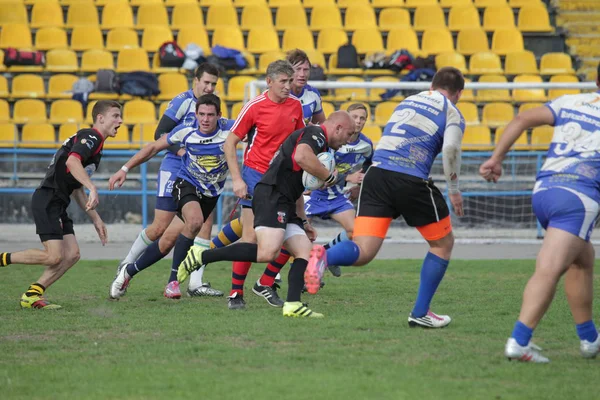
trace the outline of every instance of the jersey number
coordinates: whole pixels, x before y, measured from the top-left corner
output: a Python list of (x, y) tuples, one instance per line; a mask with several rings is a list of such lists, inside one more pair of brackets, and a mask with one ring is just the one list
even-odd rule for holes
[(569, 122), (561, 127), (558, 139), (560, 141), (555, 148), (554, 151), (559, 156), (567, 154), (573, 151), (580, 153), (581, 157), (588, 158), (596, 155), (599, 150), (600, 152), (600, 130), (590, 133), (588, 132), (584, 132), (580, 124), (575, 122)]
[(406, 130), (401, 128), (404, 124), (411, 120), (416, 114), (416, 110), (408, 108), (406, 108), (395, 112), (390, 119), (390, 122), (395, 122), (391, 128), (390, 133), (401, 135), (405, 134)]

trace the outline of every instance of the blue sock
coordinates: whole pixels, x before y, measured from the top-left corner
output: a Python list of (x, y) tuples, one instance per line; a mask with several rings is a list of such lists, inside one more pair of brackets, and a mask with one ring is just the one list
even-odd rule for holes
[(533, 334), (533, 329), (528, 327), (518, 320), (515, 324), (511, 337), (515, 339), (520, 346), (527, 346), (529, 343)]
[(332, 247), (338, 243), (344, 241), (349, 240), (349, 239), (345, 230), (341, 231), (336, 237), (326, 244), (324, 246), (325, 249), (328, 249)]
[(162, 254), (159, 248), (158, 241), (160, 240), (156, 240), (148, 246), (144, 252), (140, 256), (135, 263), (128, 264), (127, 269), (127, 273), (132, 277), (141, 271), (145, 269), (154, 264), (166, 256), (168, 254)]
[(591, 319), (589, 321), (576, 325), (577, 334), (581, 340), (585, 340), (591, 343), (595, 342), (598, 337), (598, 333), (594, 323)]
[(437, 256), (430, 252), (428, 252), (423, 262), (420, 277), (420, 283), (417, 298), (412, 313), (413, 317), (422, 317), (426, 315), (429, 309), (431, 301), (440, 283), (443, 278), (449, 263), (449, 260), (445, 260)]
[(186, 238), (183, 234), (179, 234), (174, 247), (174, 251), (173, 256), (171, 273), (169, 279), (169, 283), (177, 280), (177, 273), (179, 265), (183, 262), (187, 255), (188, 250), (194, 245), (194, 238)]
[(360, 249), (353, 241), (345, 240), (327, 249), (327, 259), (329, 265), (342, 266), (352, 266), (358, 260), (360, 253)]

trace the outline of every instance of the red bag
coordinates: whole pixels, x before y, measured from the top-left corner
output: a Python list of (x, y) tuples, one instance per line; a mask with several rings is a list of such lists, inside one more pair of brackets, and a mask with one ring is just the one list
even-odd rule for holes
[(4, 58), (4, 63), (6, 67), (15, 66), (44, 66), (45, 62), (45, 56), (43, 52), (39, 51), (21, 51), (14, 48), (6, 48)]

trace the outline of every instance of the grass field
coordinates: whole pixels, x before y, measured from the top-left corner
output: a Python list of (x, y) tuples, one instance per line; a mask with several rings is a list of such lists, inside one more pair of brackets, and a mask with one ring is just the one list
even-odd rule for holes
[[(533, 338), (552, 362), (547, 366), (509, 362), (501, 355), (519, 310), (522, 290), (533, 268), (533, 261), (453, 261), (431, 309), (451, 315), (453, 322), (446, 330), (408, 329), (406, 318), (415, 297), (419, 278), (420, 260), (376, 261), (361, 269), (345, 269), (342, 278), (327, 276), (325, 288), (316, 296), (304, 296), (312, 308), (327, 315), (323, 320), (283, 319), (280, 309), (274, 309), (247, 290), (247, 311), (228, 311), (224, 298), (168, 300), (162, 297), (169, 263), (165, 261), (135, 277), (127, 296), (118, 302), (106, 300), (115, 262), (81, 262), (50, 290), (47, 297), (65, 308), (54, 312), (18, 310), (18, 298), (28, 284), (37, 278), (40, 267), (12, 266), (0, 272), (0, 399), (242, 399), (246, 398), (317, 399), (592, 399), (599, 395), (595, 383), (600, 375), (600, 360), (583, 360), (579, 355), (579, 344), (562, 288)], [(205, 274), (215, 287), (228, 290), (230, 270), (227, 264), (214, 264)], [(262, 267), (252, 268), (246, 287), (258, 277)], [(600, 279), (596, 278), (596, 298), (600, 293)]]

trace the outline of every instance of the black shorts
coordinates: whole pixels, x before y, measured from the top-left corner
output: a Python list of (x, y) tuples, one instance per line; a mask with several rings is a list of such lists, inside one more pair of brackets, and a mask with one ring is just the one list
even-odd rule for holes
[(449, 209), (443, 196), (431, 179), (426, 180), (414, 176), (370, 166), (363, 180), (356, 217), (370, 217), (397, 218), (402, 215), (408, 225), (412, 227), (424, 226), (441, 220), (449, 215)]
[(181, 178), (177, 178), (174, 183), (172, 195), (177, 204), (177, 215), (183, 220), (181, 212), (185, 204), (193, 201), (199, 203), (201, 208), (204, 220), (206, 220), (217, 204), (219, 196), (209, 197), (204, 195), (191, 183)]
[(69, 203), (55, 194), (55, 189), (49, 188), (37, 188), (33, 195), (31, 204), (33, 217), (36, 227), (36, 234), (38, 234), (42, 242), (50, 240), (62, 240), (64, 235), (74, 234), (73, 222), (69, 217), (66, 211)]
[(303, 227), (302, 220), (296, 215), (296, 202), (292, 202), (277, 191), (275, 186), (260, 183), (255, 186), (252, 203), (252, 207), (254, 215), (254, 228), (261, 226), (265, 227), (286, 229), (288, 223), (295, 224), (302, 228)]

